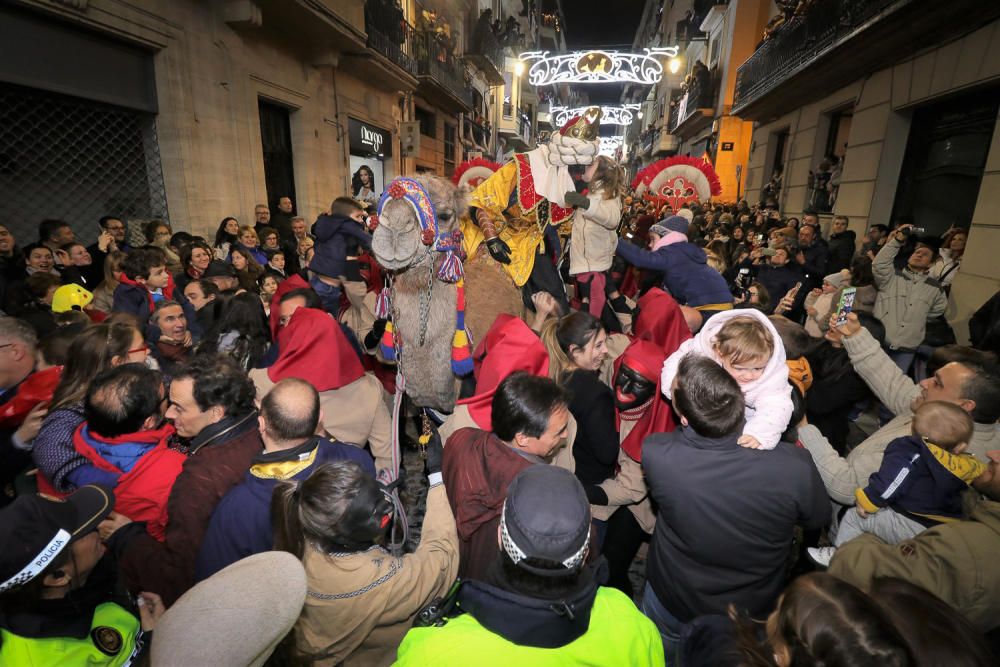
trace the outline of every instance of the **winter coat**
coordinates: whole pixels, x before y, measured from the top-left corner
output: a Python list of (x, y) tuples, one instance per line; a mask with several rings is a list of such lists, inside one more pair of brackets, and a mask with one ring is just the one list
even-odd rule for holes
[(768, 615), (785, 585), (785, 570), (796, 524), (803, 524), (806, 529), (820, 529), (830, 517), (830, 507), (820, 476), (806, 451), (784, 442), (766, 454), (738, 446), (739, 431), (718, 439), (704, 437), (684, 425), (671, 433), (650, 435), (643, 443), (642, 466), (658, 515), (647, 563), (647, 578), (660, 601), (673, 616), (684, 623), (703, 614), (725, 614), (730, 602), (757, 618)]
[(962, 518), (962, 493), (970, 483), (985, 471), (986, 466), (967, 454), (954, 454), (917, 436), (894, 439), (886, 448), (879, 470), (870, 477), (866, 488), (857, 490), (855, 495), (859, 506), (872, 514), (885, 506), (927, 526)]
[(671, 397), (671, 388), (681, 360), (691, 353), (718, 361), (713, 350), (714, 341), (720, 329), (732, 318), (747, 317), (757, 319), (766, 327), (774, 343), (774, 351), (759, 379), (741, 386), (745, 400), (747, 421), (743, 434), (755, 437), (764, 449), (771, 449), (775, 447), (789, 424), (793, 408), (784, 348), (777, 331), (765, 315), (753, 309), (742, 309), (719, 313), (708, 320), (696, 336), (684, 342), (664, 363), (661, 378), (661, 385), (664, 395)]
[[(853, 449), (846, 458), (842, 458), (815, 426), (809, 425), (799, 429), (799, 441), (810, 451), (831, 498), (840, 504), (854, 505), (856, 488), (865, 486), (871, 474), (879, 469), (886, 447), (897, 438), (911, 435), (912, 427), (911, 403), (922, 395), (922, 389), (900, 371), (897, 365), (886, 355), (877, 342), (865, 329), (843, 340), (854, 369), (872, 390), (876, 398), (897, 416)], [(1000, 449), (1000, 433), (995, 424), (975, 424), (968, 452), (985, 462), (985, 452)]]
[[(480, 667), (560, 667), (566, 665), (628, 665), (632, 667), (656, 667), (664, 664), (662, 640), (654, 624), (639, 611), (631, 600), (617, 589), (599, 587), (586, 616), (578, 611), (576, 617), (555, 617), (547, 601), (523, 596), (477, 582), (465, 583), (458, 596), (470, 596), (466, 603), (474, 610), (451, 619), (442, 627), (423, 627), (410, 629), (399, 648), (397, 667), (464, 667), (471, 664)], [(508, 623), (518, 630), (524, 629), (549, 639), (553, 636), (549, 624), (586, 623), (584, 634), (560, 646), (541, 648), (510, 640), (495, 628), (486, 628), (476, 615), (501, 623)]]
[(359, 246), (370, 252), (371, 248), (371, 237), (362, 224), (348, 217), (340, 216), (320, 215), (312, 228), (312, 233), (315, 237), (314, 256), (309, 265), (309, 270), (330, 278), (336, 278), (346, 275), (348, 255), (357, 255)]
[(942, 315), (947, 308), (947, 298), (940, 284), (926, 274), (916, 273), (907, 268), (897, 269), (893, 262), (903, 244), (892, 237), (877, 255), (872, 267), (878, 292), (874, 314), (884, 324), (886, 331), (885, 340), (889, 349), (915, 349), (924, 340), (927, 320)]
[(850, 269), (855, 252), (856, 242), (856, 233), (852, 230), (847, 230), (838, 234), (831, 234), (828, 243), (828, 259), (826, 269), (827, 275), (838, 272), (844, 269)]
[(621, 218), (621, 199), (617, 196), (607, 200), (601, 193), (587, 195), (590, 202), (588, 209), (579, 208), (575, 210), (572, 226), (570, 250), (570, 275), (591, 272), (601, 272), (610, 269), (615, 252), (617, 241), (617, 227)]
[(261, 451), (263, 446), (259, 435), (257, 415), (255, 411), (236, 418), (227, 418), (202, 430), (191, 442), (188, 456), (167, 501), (168, 518), (165, 541), (159, 542), (131, 524), (115, 532), (110, 538), (109, 546), (119, 554), (121, 570), (131, 591), (156, 591), (168, 607), (193, 585), (195, 563), (201, 543), (215, 507), (226, 493), (243, 480), (253, 458)]
[(270, 509), (273, 490), (280, 480), (305, 480), (321, 464), (333, 461), (355, 461), (374, 479), (375, 471), (371, 456), (358, 447), (315, 437), (295, 448), (273, 452), (261, 452), (254, 460), (243, 481), (224, 496), (213, 513), (198, 554), (195, 572), (196, 581), (201, 581), (237, 561), (257, 553), (271, 550), (274, 543)]
[(770, 297), (770, 304), (765, 313), (771, 314), (782, 298), (798, 283), (804, 283), (800, 295), (806, 290), (805, 279), (801, 269), (793, 260), (783, 266), (777, 267), (766, 263), (753, 265), (751, 258), (746, 258), (739, 268), (750, 268), (756, 279), (765, 287)]
[(163, 541), (168, 520), (167, 503), (171, 490), (185, 463), (186, 455), (168, 447), (168, 438), (174, 434), (174, 428), (168, 425), (162, 429), (128, 434), (112, 439), (103, 438), (91, 432), (85, 423), (80, 425), (74, 434), (74, 448), (98, 469), (117, 475), (117, 483), (114, 488), (115, 503), (114, 510), (138, 522), (145, 522), (148, 534), (158, 541)]
[(415, 552), (397, 558), (378, 545), (361, 552), (345, 554), (325, 554), (309, 543), (302, 560), (307, 576), (308, 595), (295, 629), (296, 646), (299, 651), (310, 656), (314, 665), (372, 666), (389, 665), (395, 660), (397, 648), (420, 610), (434, 599), (444, 595), (454, 582), (458, 568), (458, 542), (454, 519), (444, 485), (436, 483), (428, 492), (420, 543)]
[(968, 520), (945, 523), (931, 528), (897, 545), (888, 545), (870, 533), (860, 536), (839, 547), (830, 565), (828, 572), (865, 590), (876, 577), (896, 577), (912, 583), (936, 596), (961, 613), (981, 631), (986, 632), (1000, 626), (1000, 569), (997, 565), (997, 556), (1000, 552), (1000, 502), (980, 500), (971, 503)]
[[(821, 286), (824, 276), (832, 272), (828, 270), (829, 258), (829, 249), (827, 243), (822, 239), (816, 239), (812, 245), (807, 247), (799, 247), (805, 258), (805, 263), (800, 265), (803, 273), (806, 277), (807, 285), (810, 289)], [(791, 261), (797, 264), (793, 252)]]
[[(358, 379), (342, 387), (325, 391), (319, 393), (322, 416), (321, 424), (326, 432), (338, 441), (363, 448), (368, 445), (374, 458), (377, 470), (392, 469), (392, 418), (384, 398), (385, 392), (380, 382), (370, 373), (365, 373)], [(267, 369), (254, 369), (249, 373), (256, 386), (258, 399), (262, 399), (276, 384), (268, 378)]]
[(231, 262), (232, 252), (233, 250), (238, 249), (253, 257), (254, 260), (263, 267), (267, 265), (269, 259), (267, 254), (258, 246), (251, 248), (241, 243), (236, 243), (231, 245), (229, 256), (227, 257), (227, 261)]
[(517, 474), (534, 463), (516, 452), (492, 433), (471, 428), (463, 428), (454, 432), (445, 444), (442, 471), (458, 532), (460, 555), (459, 576), (463, 579), (482, 579), (500, 552), (497, 537), (500, 517), (508, 486)]
[[(113, 295), (112, 312), (121, 312), (130, 314), (139, 318), (141, 322), (145, 322), (154, 309), (157, 299), (145, 286), (141, 285), (130, 279), (123, 272), (119, 277), (120, 283), (116, 288)], [(168, 285), (162, 289), (161, 299), (169, 300), (173, 298), (174, 284), (173, 277), (168, 275)]]
[(807, 333), (814, 338), (822, 338), (829, 327), (829, 320), (832, 313), (838, 302), (834, 302), (834, 297), (838, 294), (837, 292), (823, 293), (816, 295), (810, 292), (805, 298), (804, 306), (808, 309), (810, 306), (816, 310), (816, 315), (807, 315), (804, 327)]
[(663, 272), (663, 289), (670, 293), (679, 304), (694, 307), (722, 304), (732, 304), (733, 297), (722, 275), (707, 265), (707, 257), (702, 249), (691, 243), (683, 242), (670, 244), (653, 251), (648, 251), (619, 238), (616, 252), (630, 264), (639, 268)]
[(47, 488), (49, 484), (58, 493), (68, 493), (75, 488), (67, 477), (73, 470), (89, 462), (76, 450), (73, 443), (73, 435), (77, 429), (85, 420), (82, 402), (54, 410), (47, 414), (33, 443), (32, 458), (39, 471), (39, 485)]
[(836, 348), (828, 342), (824, 341), (806, 357), (813, 372), (813, 383), (806, 395), (807, 414), (808, 422), (818, 428), (838, 451), (843, 451), (846, 445), (849, 428), (848, 416), (855, 404), (870, 397), (871, 391), (860, 376), (854, 371), (847, 353), (843, 348)]
[(614, 476), (619, 449), (619, 435), (615, 425), (615, 410), (614, 397), (610, 388), (599, 379), (596, 373), (584, 370), (576, 370), (567, 378), (566, 387), (571, 395), (569, 410), (579, 424), (579, 431), (573, 443), (572, 452), (576, 465), (575, 474), (582, 484), (598, 484)]
[(941, 284), (943, 288), (949, 288), (960, 269), (961, 257), (953, 259), (950, 249), (946, 248), (941, 248), (939, 257), (931, 267), (927, 275), (936, 280)]

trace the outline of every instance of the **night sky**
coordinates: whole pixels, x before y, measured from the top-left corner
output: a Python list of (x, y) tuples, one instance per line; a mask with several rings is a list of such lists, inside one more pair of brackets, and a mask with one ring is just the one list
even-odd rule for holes
[[(566, 21), (566, 36), (568, 47), (573, 50), (593, 48), (605, 48), (625, 51), (629, 50), (642, 16), (645, 0), (563, 0), (562, 5)], [(590, 97), (591, 102), (597, 104), (613, 104), (619, 102), (622, 89), (622, 85), (612, 84), (581, 86)]]

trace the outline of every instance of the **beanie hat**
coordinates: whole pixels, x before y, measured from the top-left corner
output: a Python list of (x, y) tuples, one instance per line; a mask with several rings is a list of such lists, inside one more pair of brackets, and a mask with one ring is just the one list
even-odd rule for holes
[(827, 275), (823, 279), (823, 283), (828, 283), (833, 287), (838, 289), (845, 286), (850, 277), (850, 273), (843, 269), (842, 271)]
[(659, 222), (658, 225), (663, 227), (670, 231), (678, 232), (687, 235), (690, 221), (685, 217), (678, 215), (672, 215)]
[[(559, 576), (578, 569), (584, 560), (589, 542), (591, 518), (589, 502), (581, 484), (574, 475), (567, 470), (551, 465), (537, 464), (522, 470), (509, 485), (501, 516), (501, 538), (503, 549), (516, 566), (540, 576)], [(525, 563), (525, 559), (538, 559), (563, 566), (555, 569), (541, 568)]]
[(661, 224), (654, 224), (650, 226), (648, 232), (651, 234), (655, 234), (662, 238), (666, 236), (670, 232)]

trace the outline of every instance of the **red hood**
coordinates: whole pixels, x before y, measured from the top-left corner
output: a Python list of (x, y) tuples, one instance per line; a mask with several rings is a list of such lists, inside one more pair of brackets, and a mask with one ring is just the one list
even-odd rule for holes
[(477, 383), (475, 396), (456, 402), (467, 407), (471, 417), (480, 428), (487, 431), (492, 430), (491, 414), (493, 394), (501, 381), (515, 371), (525, 371), (534, 375), (544, 377), (548, 375), (549, 365), (548, 353), (536, 334), (520, 319), (510, 315), (500, 315), (475, 350), (474, 360)]
[[(621, 445), (626, 454), (636, 461), (641, 461), (641, 451), (642, 443), (646, 436), (652, 433), (671, 432), (677, 425), (670, 405), (661, 392), (661, 372), (664, 361), (673, 350), (664, 351), (659, 345), (650, 341), (640, 339), (634, 341), (615, 362), (615, 379), (622, 364), (626, 364), (645, 378), (656, 383), (652, 402)], [(621, 429), (620, 414), (616, 408), (616, 428)]]
[(660, 288), (652, 288), (638, 299), (639, 312), (633, 324), (633, 338), (651, 341), (669, 353), (677, 349), (681, 344), (692, 336), (679, 305), (670, 295)]
[(268, 377), (274, 382), (291, 377), (299, 378), (308, 382), (319, 392), (340, 388), (360, 378), (365, 373), (361, 363), (338, 323), (325, 311), (307, 308), (300, 308), (294, 312), (288, 323), (278, 334), (279, 357), (275, 363), (267, 369)]
[(276, 291), (272, 298), (269, 321), (272, 336), (272, 340), (277, 340), (280, 326), (280, 299), (287, 293), (296, 289), (309, 288), (309, 284), (298, 274), (294, 274), (279, 283)]
[(18, 428), (33, 408), (40, 403), (50, 402), (61, 377), (63, 366), (56, 366), (40, 371), (34, 372), (21, 382), (14, 397), (0, 407), (0, 428), (7, 429), (14, 429)]

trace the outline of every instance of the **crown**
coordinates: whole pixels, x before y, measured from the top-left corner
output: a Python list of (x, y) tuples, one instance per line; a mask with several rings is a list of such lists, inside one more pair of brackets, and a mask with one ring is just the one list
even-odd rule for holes
[(589, 107), (582, 115), (572, 118), (561, 128), (560, 133), (565, 136), (567, 136), (584, 141), (593, 141), (597, 139), (600, 126), (600, 120), (602, 113), (600, 107)]

